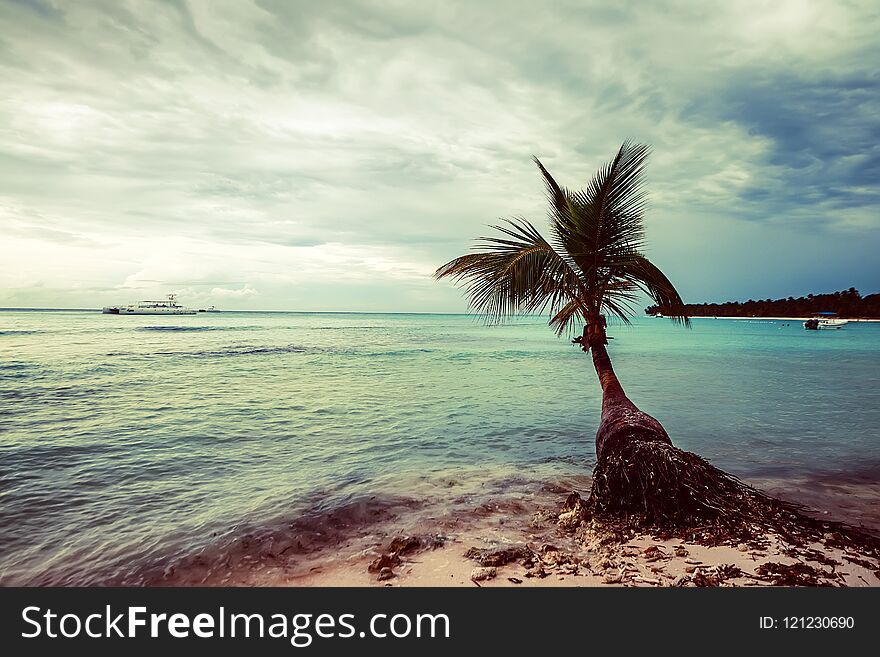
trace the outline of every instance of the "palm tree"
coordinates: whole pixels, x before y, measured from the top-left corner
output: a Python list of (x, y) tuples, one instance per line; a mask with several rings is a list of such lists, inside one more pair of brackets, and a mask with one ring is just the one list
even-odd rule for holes
[(480, 238), (476, 251), (450, 261), (436, 271), (435, 278), (450, 278), (467, 289), (471, 309), (485, 315), (489, 323), (498, 323), (517, 314), (548, 312), (557, 334), (581, 332), (573, 341), (591, 354), (603, 393), (601, 418), (596, 437), (597, 466), (594, 472), (589, 512), (641, 518), (641, 522), (684, 525), (743, 517), (744, 510), (769, 499), (696, 456), (673, 447), (667, 432), (657, 420), (639, 409), (627, 396), (614, 371), (607, 349), (606, 316), (628, 323), (640, 291), (653, 299), (664, 315), (688, 327), (689, 321), (682, 299), (669, 279), (643, 255), (646, 197), (643, 182), (649, 146), (625, 141), (611, 161), (601, 168), (582, 191), (561, 187), (538, 159), (534, 158), (546, 184), (549, 199), (550, 239), (544, 237), (530, 222), (519, 217), (494, 227), (498, 235)]
[(466, 284), (471, 308), (487, 315), (492, 322), (500, 322), (516, 313), (551, 312), (550, 324), (561, 335), (583, 325), (583, 334), (576, 339), (585, 352), (592, 350), (593, 361), (603, 392), (602, 418), (596, 441), (597, 458), (623, 442), (635, 439), (671, 443), (666, 432), (657, 420), (637, 408), (625, 393), (613, 369), (607, 349), (606, 315), (627, 323), (639, 290), (652, 297), (664, 315), (687, 325), (689, 321), (681, 297), (667, 277), (641, 253), (644, 242), (643, 218), (646, 196), (643, 187), (643, 176), (649, 149), (647, 145), (625, 142), (612, 160), (597, 173), (583, 191), (573, 191), (560, 186), (536, 157), (535, 161), (545, 181), (550, 203), (551, 240), (546, 239), (531, 223), (519, 218), (496, 227), (501, 236), (481, 238), (484, 249), (452, 260), (437, 270), (436, 278), (448, 277)]

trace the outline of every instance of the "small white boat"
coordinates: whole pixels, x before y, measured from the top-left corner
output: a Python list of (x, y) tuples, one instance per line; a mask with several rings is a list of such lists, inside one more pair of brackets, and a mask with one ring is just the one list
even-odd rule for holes
[(204, 309), (199, 309), (198, 312), (201, 313), (207, 312), (208, 313), (215, 313), (222, 312), (213, 305), (210, 306)]
[(837, 318), (836, 313), (828, 312), (822, 312), (807, 320), (803, 324), (805, 329), (810, 330), (826, 330), (839, 329), (849, 323), (848, 320)]
[(175, 294), (167, 294), (166, 300), (158, 301), (142, 301), (135, 305), (117, 306), (103, 307), (102, 314), (127, 315), (193, 315), (198, 312), (193, 309), (187, 308), (177, 303)]

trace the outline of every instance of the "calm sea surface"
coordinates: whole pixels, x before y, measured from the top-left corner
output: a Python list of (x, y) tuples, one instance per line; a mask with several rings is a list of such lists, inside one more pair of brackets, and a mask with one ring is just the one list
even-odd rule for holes
[[(462, 315), (223, 313), (172, 318), (106, 316), (93, 312), (4, 312), (0, 312), (0, 584), (142, 582), (146, 567), (167, 562), (248, 527), (335, 509), (374, 496), (442, 497), (443, 491), (503, 490), (510, 495), (539, 481), (558, 481), (588, 473), (595, 461), (593, 442), (600, 406), (600, 391), (590, 359), (534, 318), (492, 329)], [(796, 495), (805, 480), (877, 483), (880, 466), (880, 324), (854, 323), (839, 331), (807, 332), (799, 322), (696, 319), (690, 331), (660, 319), (638, 318), (632, 327), (612, 327), (611, 354), (626, 391), (642, 408), (662, 421), (678, 446), (696, 452), (749, 481), (773, 480)]]

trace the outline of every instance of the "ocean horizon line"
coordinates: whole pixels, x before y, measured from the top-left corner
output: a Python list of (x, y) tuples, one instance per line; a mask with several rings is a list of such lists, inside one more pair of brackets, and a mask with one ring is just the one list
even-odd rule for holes
[[(451, 316), (480, 318), (482, 314), (471, 312), (423, 311), (320, 310), (251, 310), (232, 309), (228, 310), (213, 311), (212, 314), (220, 313), (227, 314), (282, 314), (305, 315), (378, 315), (419, 316)], [(803, 321), (810, 318), (806, 316), (720, 316), (691, 316), (689, 320), (750, 320), (773, 321)], [(40, 307), (0, 307), (0, 312), (68, 312), (101, 313), (102, 308), (62, 308)], [(851, 322), (880, 322), (880, 319), (864, 317), (847, 318)], [(517, 319), (544, 319), (546, 315), (532, 314), (517, 315)], [(653, 318), (652, 314), (632, 314), (631, 318)], [(187, 317), (206, 315), (202, 312)], [(173, 315), (178, 318), (183, 315)], [(658, 319), (669, 319), (661, 317)]]
[[(363, 314), (386, 315), (444, 315), (467, 316), (479, 316), (475, 313), (461, 312), (427, 311), (398, 311), (348, 310), (270, 310), (252, 309), (248, 310), (234, 309), (213, 311), (219, 313), (249, 313), (260, 314), (267, 313), (290, 314)], [(0, 312), (90, 312), (101, 313), (102, 308), (62, 308), (40, 307), (0, 307)], [(522, 317), (543, 317), (543, 315), (522, 315)], [(173, 315), (177, 317), (187, 315)]]

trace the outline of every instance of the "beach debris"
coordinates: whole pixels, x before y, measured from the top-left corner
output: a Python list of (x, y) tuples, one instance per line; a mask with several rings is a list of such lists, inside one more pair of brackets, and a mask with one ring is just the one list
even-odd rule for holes
[(379, 581), (383, 581), (388, 580), (396, 576), (393, 571), (390, 567), (385, 567), (380, 570), (377, 579)]
[(683, 587), (687, 586), (690, 581), (690, 576), (683, 575), (678, 577), (673, 581), (672, 586), (675, 587)]
[(623, 574), (618, 574), (609, 573), (604, 576), (603, 581), (606, 584), (617, 584), (622, 583), (623, 579)]
[(691, 583), (697, 587), (715, 587), (719, 586), (720, 582), (717, 578), (712, 576), (711, 574), (705, 573), (700, 569), (698, 567), (694, 572), (691, 578)]
[(546, 577), (547, 573), (544, 569), (542, 565), (539, 564), (531, 568), (523, 575), (527, 578), (535, 578), (542, 579)]
[(840, 562), (830, 557), (821, 551), (813, 548), (809, 548), (800, 551), (797, 555), (792, 555), (796, 558), (800, 557), (809, 561), (813, 561), (823, 565), (834, 566), (840, 565)]
[(400, 558), (395, 552), (390, 554), (382, 554), (371, 562), (368, 567), (368, 571), (374, 573), (379, 573), (385, 568), (391, 568), (400, 564)]
[(606, 570), (615, 567), (615, 564), (608, 556), (601, 558), (597, 564), (597, 567), (601, 570)]
[(508, 546), (510, 547), (496, 548), (492, 549), (472, 547), (467, 550), (464, 554), (465, 558), (471, 559), (478, 562), (481, 566), (488, 567), (499, 567), (512, 562), (530, 562), (534, 560), (536, 556), (534, 552), (526, 546)]
[(742, 577), (744, 573), (741, 568), (740, 568), (734, 564), (718, 564), (714, 568), (718, 576), (724, 579), (728, 579)]
[(495, 578), (497, 574), (497, 569), (494, 567), (476, 567), (471, 572), (470, 579), (475, 582), (483, 581)]
[(847, 554), (843, 554), (842, 557), (845, 561), (849, 562), (867, 569), (872, 570), (876, 568), (876, 566), (870, 562), (864, 559), (851, 555)]
[(561, 552), (557, 551), (548, 551), (541, 556), (541, 560), (546, 566), (553, 567), (565, 561), (568, 556)]
[(556, 523), (558, 520), (558, 513), (547, 509), (540, 509), (533, 514), (531, 521), (532, 526), (539, 528), (543, 527), (549, 523)]
[(387, 551), (390, 553), (395, 553), (399, 555), (404, 555), (419, 549), (422, 545), (422, 541), (418, 537), (410, 536), (398, 536), (393, 539), (389, 545)]
[(673, 552), (676, 557), (687, 557), (689, 554), (688, 550), (683, 546), (679, 545), (674, 548)]
[(723, 585), (726, 580), (743, 576), (743, 572), (740, 568), (733, 564), (720, 564), (710, 567), (699, 567), (695, 569), (691, 578), (691, 582), (694, 586), (701, 587), (715, 587)]
[(824, 543), (826, 547), (835, 548), (845, 548), (849, 547), (849, 544), (843, 535), (839, 532), (828, 532), (823, 535)]
[(828, 579), (835, 577), (833, 571), (825, 571), (803, 563), (786, 564), (773, 562), (766, 562), (757, 567), (756, 574), (761, 578), (771, 582), (775, 586), (832, 586)]
[(508, 577), (507, 580), (514, 584), (520, 584), (524, 581), (516, 577)]
[(433, 534), (425, 537), (409, 536), (398, 536), (392, 539), (385, 551), (368, 565), (368, 571), (372, 573), (382, 573), (386, 568), (391, 569), (401, 564), (401, 557), (425, 549), (435, 549), (443, 545), (445, 537)]
[(585, 520), (589, 518), (589, 511), (585, 503), (577, 492), (572, 492), (568, 496), (562, 506), (557, 523), (561, 529), (569, 531), (577, 529)]
[(666, 556), (663, 552), (658, 546), (653, 545), (646, 547), (643, 553), (643, 556), (646, 561), (651, 562), (656, 561), (665, 557)]

